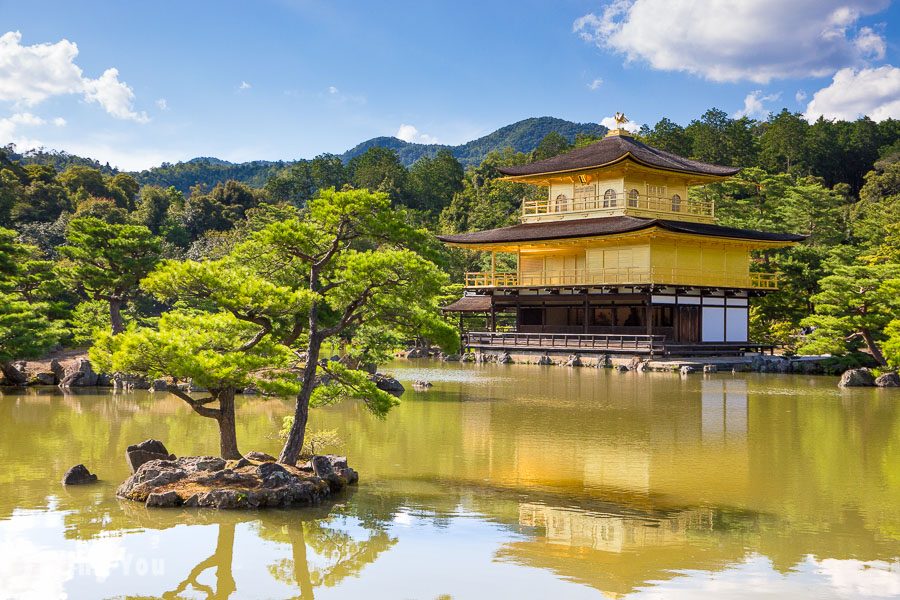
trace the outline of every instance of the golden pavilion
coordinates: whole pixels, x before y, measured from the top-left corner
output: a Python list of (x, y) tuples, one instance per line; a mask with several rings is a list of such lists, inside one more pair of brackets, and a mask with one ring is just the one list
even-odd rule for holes
[[(530, 164), (500, 169), (507, 180), (547, 187), (547, 198), (523, 201), (520, 225), (440, 237), (442, 241), (454, 246), (491, 253), (491, 271), (465, 274), (465, 295), (443, 310), (468, 316), (478, 315), (484, 331), (466, 331), (464, 342), (472, 350), (530, 349), (612, 353), (685, 354), (737, 353), (762, 348), (748, 337), (749, 306), (752, 298), (777, 289), (777, 275), (753, 270), (753, 251), (784, 247), (802, 241), (805, 236), (740, 229), (716, 225), (714, 201), (692, 199), (689, 188), (725, 180), (741, 169), (694, 161), (644, 144), (624, 129), (625, 116), (617, 113), (617, 127), (594, 144)], [(514, 255), (515, 270), (496, 270), (498, 253)]]

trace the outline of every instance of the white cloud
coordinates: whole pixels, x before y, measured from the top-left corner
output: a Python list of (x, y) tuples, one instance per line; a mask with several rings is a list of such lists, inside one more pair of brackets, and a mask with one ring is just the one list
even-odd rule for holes
[(590, 83), (589, 83), (587, 87), (592, 91), (595, 91), (601, 87), (604, 81), (600, 78), (596, 78)]
[(900, 68), (886, 65), (881, 67), (856, 70), (850, 68), (842, 69), (835, 74), (830, 85), (816, 92), (806, 108), (805, 117), (811, 122), (822, 116), (829, 119), (853, 120), (865, 114), (876, 121), (892, 118), (900, 118)]
[(63, 127), (67, 125), (67, 120), (62, 117), (57, 117), (52, 120), (53, 124), (58, 127)]
[(120, 119), (131, 120), (143, 123), (148, 120), (146, 114), (133, 109), (134, 91), (125, 83), (118, 80), (118, 70), (114, 68), (107, 69), (98, 80), (84, 77), (82, 70), (74, 61), (78, 54), (77, 44), (64, 39), (55, 43), (48, 43), (25, 46), (21, 44), (21, 32), (6, 32), (0, 38), (0, 100), (12, 102), (16, 106), (34, 106), (53, 96), (72, 94), (82, 94), (87, 101), (99, 103), (110, 115)]
[(42, 145), (38, 140), (23, 136), (20, 132), (21, 128), (34, 127), (44, 125), (45, 123), (44, 119), (25, 111), (24, 113), (17, 113), (5, 118), (0, 118), (0, 145), (12, 143), (21, 148), (32, 148)]
[(805, 101), (807, 97), (807, 93), (803, 90), (798, 90), (795, 94), (795, 101), (799, 104)]
[[(613, 117), (604, 117), (600, 122), (601, 125), (611, 130), (618, 128), (616, 122)], [(641, 124), (629, 121), (622, 126), (623, 129), (632, 133), (635, 133), (639, 131), (641, 127)]]
[(133, 110), (134, 93), (128, 85), (118, 80), (118, 69), (109, 67), (98, 79), (84, 81), (85, 88), (84, 92), (86, 100), (99, 103), (108, 113), (117, 118), (125, 120), (133, 120), (140, 123), (145, 123), (150, 120), (145, 112), (138, 113)]
[(733, 114), (734, 118), (738, 118), (747, 117), (757, 119), (761, 119), (766, 117), (769, 111), (764, 104), (766, 102), (778, 100), (781, 94), (763, 95), (762, 90), (755, 90), (747, 95), (744, 100), (744, 107)]
[(333, 86), (329, 86), (328, 89), (328, 93), (334, 95), (339, 93), (339, 89), (337, 87)]
[(168, 104), (166, 99), (164, 98), (159, 98), (161, 99), (157, 99), (155, 103), (157, 107), (158, 108), (164, 111), (169, 109)]
[(397, 138), (404, 141), (413, 143), (434, 144), (439, 143), (436, 137), (420, 132), (418, 130), (415, 126), (408, 124), (401, 124), (395, 136)]
[(252, 88), (251, 84), (245, 81), (241, 81), (240, 85), (238, 87), (239, 90), (247, 90)]
[(776, 78), (826, 76), (843, 67), (860, 66), (868, 59), (879, 59), (884, 56), (885, 44), (884, 38), (868, 27), (856, 28), (860, 17), (883, 11), (889, 4), (888, 0), (761, 0), (720, 0), (716, 2), (698, 2), (694, 0), (611, 0), (599, 15), (590, 13), (576, 20), (572, 28), (582, 39), (623, 55), (630, 61), (644, 61), (657, 70), (688, 72), (715, 81), (733, 81), (748, 80), (764, 84)]

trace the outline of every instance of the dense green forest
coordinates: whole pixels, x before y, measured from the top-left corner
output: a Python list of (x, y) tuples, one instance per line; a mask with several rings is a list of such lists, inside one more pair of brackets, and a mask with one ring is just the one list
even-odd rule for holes
[[(4, 271), (0, 327), (10, 327), (8, 314), (46, 319), (50, 337), (67, 346), (86, 342), (99, 323), (117, 329), (156, 318), (161, 306), (137, 287), (138, 280), (164, 259), (218, 259), (267, 225), (304, 213), (308, 201), (325, 189), (366, 189), (385, 193), (415, 227), (434, 233), (479, 230), (516, 223), (522, 198), (543, 195), (546, 191), (500, 179), (497, 167), (543, 159), (598, 140), (605, 129), (553, 128), (534, 138), (534, 121), (560, 125), (567, 121), (527, 120), (471, 143), (469, 155), (460, 155), (459, 147), (430, 149), (408, 166), (395, 148), (372, 145), (350, 156), (323, 155), (309, 161), (232, 164), (214, 159), (198, 159), (137, 174), (121, 173), (89, 160), (62, 154), (40, 153), (16, 154), (9, 148), (0, 153), (0, 225), (9, 232), (0, 242), (0, 266)], [(758, 254), (754, 268), (782, 273), (781, 290), (758, 301), (752, 316), (753, 338), (781, 344), (791, 351), (830, 352), (856, 360), (871, 360), (856, 351), (864, 349), (881, 364), (900, 359), (900, 120), (808, 121), (786, 110), (761, 121), (734, 118), (712, 108), (684, 127), (667, 119), (641, 129), (637, 136), (651, 145), (703, 161), (744, 167), (740, 174), (728, 182), (696, 189), (695, 194), (715, 199), (720, 223), (731, 226), (809, 234), (807, 241), (797, 247)], [(432, 240), (427, 253), (457, 282), (465, 270), (480, 270), (484, 256), (443, 248)], [(17, 358), (11, 349), (0, 360)], [(470, 160), (485, 151), (477, 164)]]

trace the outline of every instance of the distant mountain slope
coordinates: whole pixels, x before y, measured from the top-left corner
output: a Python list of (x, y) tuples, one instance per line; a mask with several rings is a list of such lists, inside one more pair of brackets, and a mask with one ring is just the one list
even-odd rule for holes
[[(608, 130), (604, 127), (593, 123), (577, 123), (552, 117), (526, 119), (506, 126), (478, 139), (456, 146), (409, 143), (393, 137), (376, 137), (361, 143), (339, 156), (346, 162), (374, 147), (382, 147), (394, 150), (404, 165), (409, 166), (424, 156), (433, 156), (441, 149), (449, 149), (464, 166), (477, 165), (492, 151), (510, 147), (519, 152), (531, 152), (549, 132), (556, 131), (572, 142), (577, 134), (602, 135)], [(295, 161), (257, 161), (234, 163), (213, 157), (199, 157), (184, 162), (168, 163), (133, 174), (141, 184), (152, 184), (164, 187), (173, 186), (186, 193), (198, 183), (208, 189), (231, 178), (258, 188), (264, 185), (267, 179)], [(115, 169), (91, 159), (76, 156), (63, 152), (52, 152), (40, 150), (10, 156), (25, 163), (49, 164), (60, 170), (74, 164), (93, 166), (107, 173), (116, 173)]]
[(448, 148), (464, 166), (477, 165), (492, 151), (511, 147), (518, 152), (531, 152), (549, 132), (556, 131), (572, 142), (578, 134), (603, 135), (608, 129), (596, 123), (576, 123), (552, 117), (539, 117), (526, 119), (503, 127), (485, 136), (458, 146), (409, 143), (393, 137), (378, 137), (366, 141), (340, 155), (345, 162), (373, 147), (383, 147), (395, 150), (403, 163), (408, 166), (423, 156), (432, 156), (444, 148)]
[(255, 187), (262, 187), (270, 177), (291, 163), (283, 161), (254, 161), (242, 163), (234, 163), (211, 157), (203, 157), (173, 164), (169, 163), (133, 174), (142, 185), (148, 184), (166, 187), (172, 186), (187, 194), (191, 187), (199, 184), (208, 190), (217, 184), (233, 179)]

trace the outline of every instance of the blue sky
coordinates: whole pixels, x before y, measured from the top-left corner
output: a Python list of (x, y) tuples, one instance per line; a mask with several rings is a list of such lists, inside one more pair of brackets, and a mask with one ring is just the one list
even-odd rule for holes
[(397, 134), (407, 140), (458, 144), (525, 117), (550, 115), (581, 122), (598, 122), (621, 109), (637, 123), (655, 123), (662, 115), (684, 124), (711, 106), (757, 118), (783, 107), (815, 117), (850, 118), (863, 112), (877, 119), (900, 118), (900, 57), (897, 44), (900, 9), (886, 0), (721, 0), (704, 2), (688, 0), (539, 1), (367, 2), (297, 0), (190, 2), (0, 1), (0, 143), (63, 149), (132, 170), (204, 155), (232, 160), (293, 159), (342, 151), (370, 137)]

